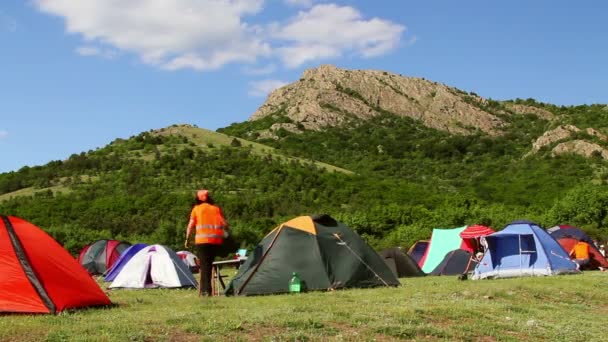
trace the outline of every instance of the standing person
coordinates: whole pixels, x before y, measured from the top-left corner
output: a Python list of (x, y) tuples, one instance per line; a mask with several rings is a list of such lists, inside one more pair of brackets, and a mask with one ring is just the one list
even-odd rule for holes
[(201, 264), (200, 275), (199, 293), (208, 296), (212, 295), (211, 279), (212, 273), (212, 265), (215, 257), (227, 234), (228, 225), (220, 208), (215, 205), (207, 190), (198, 190), (195, 199), (195, 205), (192, 209), (189, 222), (186, 231), (186, 236), (185, 247), (188, 248), (191, 235), (195, 230), (195, 246), (196, 252)]
[(579, 241), (572, 249), (568, 255), (574, 258), (573, 262), (574, 261), (577, 265), (577, 269), (581, 269), (584, 266), (590, 263), (590, 245), (583, 241)]

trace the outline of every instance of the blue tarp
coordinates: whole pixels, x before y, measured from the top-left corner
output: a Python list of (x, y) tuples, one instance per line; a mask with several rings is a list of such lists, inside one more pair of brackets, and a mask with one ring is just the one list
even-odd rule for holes
[(139, 243), (131, 246), (123, 252), (119, 258), (114, 264), (110, 270), (106, 274), (104, 280), (109, 282), (113, 281), (120, 272), (124, 266), (131, 258), (131, 257), (144, 248), (149, 245), (143, 243)]
[(576, 265), (557, 241), (546, 232), (537, 224), (527, 221), (515, 221), (508, 225), (501, 231), (485, 237), (489, 247), (475, 271), (473, 279), (551, 275), (569, 273), (577, 273)]

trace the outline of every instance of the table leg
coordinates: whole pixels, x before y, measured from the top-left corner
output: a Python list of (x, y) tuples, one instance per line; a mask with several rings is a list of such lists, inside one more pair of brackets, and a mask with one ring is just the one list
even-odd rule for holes
[(199, 277), (198, 292), (198, 296), (201, 297), (202, 295), (202, 291), (203, 277), (203, 273), (201, 269), (199, 272)]
[(218, 268), (218, 270), (217, 274), (219, 282), (223, 290), (225, 290), (226, 286), (222, 278), (221, 273), (221, 268)]
[(211, 281), (211, 292), (212, 296), (216, 296), (217, 295), (216, 290), (216, 280), (217, 274), (216, 269), (217, 268), (212, 266)]

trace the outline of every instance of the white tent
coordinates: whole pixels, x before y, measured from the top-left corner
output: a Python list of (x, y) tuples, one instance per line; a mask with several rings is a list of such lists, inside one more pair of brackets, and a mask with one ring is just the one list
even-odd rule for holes
[(109, 287), (112, 288), (150, 288), (163, 287), (167, 288), (188, 287), (196, 287), (197, 283), (189, 269), (174, 251), (167, 247), (162, 245), (152, 245), (144, 248), (138, 252), (128, 261)]

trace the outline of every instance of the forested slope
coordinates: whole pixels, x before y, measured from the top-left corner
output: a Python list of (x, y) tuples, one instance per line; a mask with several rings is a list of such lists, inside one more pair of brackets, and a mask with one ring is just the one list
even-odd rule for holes
[[(602, 127), (602, 107), (583, 106), (570, 108), (550, 107), (557, 116), (556, 123), (533, 115), (512, 115), (500, 135), (489, 135), (480, 131), (468, 135), (454, 134), (430, 128), (413, 119), (385, 112), (368, 120), (352, 119), (341, 125), (295, 133), (284, 130), (274, 131), (275, 138), (258, 137), (257, 145), (241, 139), (206, 140), (207, 131), (190, 126), (176, 126), (115, 141), (100, 149), (72, 155), (67, 159), (0, 175), (0, 213), (24, 217), (44, 228), (73, 252), (95, 238), (118, 238), (133, 242), (164, 243), (181, 250), (185, 227), (195, 189), (209, 188), (233, 226), (236, 238), (246, 247), (253, 245), (277, 224), (296, 215), (328, 213), (352, 226), (377, 248), (395, 245), (408, 246), (418, 239), (428, 238), (433, 227), (449, 227), (479, 223), (499, 228), (514, 219), (526, 218), (547, 226), (564, 223), (581, 226), (599, 238), (606, 238), (608, 196), (606, 162), (600, 158), (586, 158), (573, 154), (553, 155), (548, 147), (530, 155), (532, 142), (556, 124), (576, 122), (579, 126)], [(289, 120), (279, 114), (258, 120), (235, 124), (219, 131), (251, 140), (253, 131), (267, 129), (275, 123)]]

